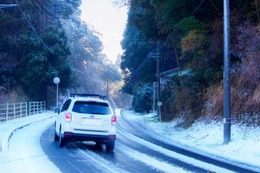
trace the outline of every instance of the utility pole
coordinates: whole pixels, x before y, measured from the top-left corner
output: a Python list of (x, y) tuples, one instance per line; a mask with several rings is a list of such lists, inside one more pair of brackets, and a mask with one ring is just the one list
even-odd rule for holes
[(161, 121), (161, 113), (160, 108), (161, 110), (161, 105), (158, 103), (161, 103), (160, 98), (160, 61), (159, 50), (159, 46), (160, 42), (158, 40), (157, 43), (157, 50), (156, 54), (157, 66), (157, 115), (159, 115)]
[(231, 114), (230, 101), (231, 103), (230, 94), (230, 79), (229, 75), (230, 69), (230, 32), (229, 5), (229, 0), (224, 0), (224, 144), (226, 144), (230, 142), (231, 140)]
[(153, 82), (153, 106), (152, 104), (153, 115), (155, 115), (156, 105), (156, 88), (157, 82)]

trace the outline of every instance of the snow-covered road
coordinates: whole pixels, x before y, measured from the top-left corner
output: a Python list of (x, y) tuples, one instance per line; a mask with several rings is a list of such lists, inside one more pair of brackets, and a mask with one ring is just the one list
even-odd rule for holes
[[(136, 172), (141, 172), (146, 169), (156, 172), (193, 172), (193, 171), (176, 166), (175, 161), (186, 162), (190, 164), (193, 170), (203, 169), (218, 172), (232, 172), (228, 170), (184, 156), (178, 154), (163, 147), (143, 139), (133, 134), (129, 130), (124, 130), (125, 124), (118, 123), (118, 138), (114, 153), (98, 152), (97, 151), (80, 144), (68, 144), (68, 147), (61, 151), (66, 152), (70, 150), (69, 155), (72, 155), (71, 151), (75, 152), (78, 155), (73, 157), (85, 158), (82, 161), (80, 158), (79, 162), (90, 162), (93, 164), (99, 164), (99, 167), (106, 172), (133, 172), (136, 168)], [(10, 140), (8, 152), (0, 153), (0, 170), (6, 173), (36, 172), (39, 173), (55, 173), (64, 172), (54, 164), (46, 153), (41, 147), (40, 140), (45, 140), (49, 147), (56, 145), (53, 141), (52, 130), (50, 130), (53, 126), (54, 118), (50, 118), (43, 121), (37, 122), (16, 131)], [(161, 139), (169, 142), (171, 134), (175, 134), (174, 139), (181, 139), (177, 142), (183, 142), (180, 137), (185, 131), (179, 133), (173, 132), (173, 124), (165, 123), (161, 124), (148, 121), (150, 117), (137, 115), (132, 112), (125, 112), (125, 116), (132, 121), (136, 121), (142, 124), (152, 133), (154, 133), (154, 137), (158, 137), (157, 133), (164, 137)], [(208, 131), (198, 131), (202, 126), (192, 127), (193, 131), (188, 131), (190, 136), (192, 132), (197, 133), (199, 139), (202, 135), (207, 136), (209, 129), (214, 127), (207, 125)], [(210, 141), (203, 141), (208, 148), (205, 149), (206, 152), (210, 152), (217, 153), (217, 151), (210, 151), (209, 148), (219, 149), (215, 146), (214, 140)], [(192, 136), (190, 142), (186, 141), (186, 146), (191, 146), (195, 147), (193, 141), (196, 136)], [(256, 150), (256, 153), (250, 155), (246, 155), (245, 158), (253, 158), (259, 154)], [(74, 166), (77, 172), (81, 172), (80, 166)], [(49, 135), (42, 135), (49, 129)], [(257, 140), (252, 142), (252, 145), (260, 141)], [(54, 147), (53, 150), (59, 150), (59, 147)], [(231, 149), (227, 152), (232, 155)], [(131, 163), (124, 163), (125, 158), (127, 162), (133, 162)], [(252, 149), (247, 152), (252, 154)], [(87, 166), (82, 166), (82, 169)], [(168, 133), (170, 129), (172, 132)], [(244, 149), (240, 146), (242, 151)], [(135, 162), (137, 166), (135, 169)], [(237, 155), (237, 152), (233, 153)], [(245, 161), (250, 162), (250, 160)]]

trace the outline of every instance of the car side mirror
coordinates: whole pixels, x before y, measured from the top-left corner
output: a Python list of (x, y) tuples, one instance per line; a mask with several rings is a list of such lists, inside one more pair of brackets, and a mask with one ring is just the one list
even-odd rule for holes
[(56, 107), (58, 108), (55, 108), (55, 113), (56, 113), (60, 114), (60, 108)]

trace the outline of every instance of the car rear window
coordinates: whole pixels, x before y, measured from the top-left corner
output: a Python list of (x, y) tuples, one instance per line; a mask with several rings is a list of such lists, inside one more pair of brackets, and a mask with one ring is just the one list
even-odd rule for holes
[(104, 115), (111, 114), (111, 111), (108, 104), (107, 103), (103, 103), (90, 101), (86, 102), (87, 101), (76, 101), (74, 104), (72, 111), (75, 112), (79, 113), (96, 114)]

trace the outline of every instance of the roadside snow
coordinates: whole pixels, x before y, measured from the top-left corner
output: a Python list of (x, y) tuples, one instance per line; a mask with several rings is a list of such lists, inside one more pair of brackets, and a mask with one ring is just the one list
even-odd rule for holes
[[(125, 153), (132, 158), (136, 159), (145, 164), (161, 171), (165, 173), (177, 172), (178, 173), (187, 173), (189, 172), (181, 168), (173, 166), (165, 162), (163, 162), (155, 158), (153, 158), (147, 155), (135, 150), (130, 149), (132, 148), (126, 147), (121, 147), (124, 148)], [(140, 159), (141, 158), (143, 159)]]
[(43, 121), (34, 123), (30, 125), (25, 128), (20, 129), (19, 131), (15, 132), (9, 142), (9, 152), (0, 153), (0, 167), (3, 172), (8, 173), (27, 173), (25, 172), (32, 173), (60, 173), (59, 169), (53, 164), (45, 154), (41, 148), (40, 141), (40, 137), (43, 132), (49, 127), (53, 125), (54, 119), (50, 118)]
[[(167, 123), (155, 122), (152, 118), (152, 114), (140, 115), (130, 111), (124, 111), (124, 115), (129, 119), (142, 123), (146, 127), (154, 131), (155, 136), (162, 136), (165, 140), (174, 142), (193, 147), (197, 149), (233, 160), (258, 166), (260, 165), (260, 127), (248, 127), (244, 125), (232, 125), (232, 135), (231, 137), (232, 141), (226, 145), (223, 144), (223, 124), (220, 122), (212, 122), (208, 123), (201, 121), (196, 122), (189, 129), (183, 129), (177, 126), (179, 120)], [(56, 173), (60, 172), (58, 168), (50, 162), (47, 156), (45, 155), (40, 146), (40, 137), (44, 130), (54, 123), (52, 118), (39, 123), (34, 123), (27, 127), (19, 130), (19, 135), (14, 134), (10, 140), (9, 152), (4, 153), (0, 153), (0, 166), (3, 171), (7, 173), (31, 172), (44, 173), (46, 172), (51, 173)], [(153, 163), (155, 167), (162, 163), (153, 158), (149, 158), (144, 154), (137, 152), (132, 152), (127, 150), (127, 154), (132, 157), (135, 158), (143, 157)], [(154, 149), (154, 145), (147, 143), (141, 139), (136, 139), (132, 135), (130, 139), (134, 139), (147, 146)], [(164, 163), (164, 171), (173, 169), (170, 164)], [(173, 153), (157, 147), (155, 149), (161, 152), (173, 155)], [(118, 109), (115, 113), (120, 116)], [(221, 173), (225, 171), (217, 171)], [(130, 136), (130, 133), (125, 135)]]
[(260, 127), (248, 127), (244, 125), (234, 124), (231, 128), (231, 142), (227, 144), (223, 144), (223, 123), (214, 121), (212, 122), (198, 121), (193, 124), (190, 128), (186, 129), (181, 128), (177, 126), (178, 120), (170, 122), (164, 123), (157, 122), (152, 119), (153, 115), (151, 114), (142, 115), (135, 113), (131, 111), (124, 111), (128, 119), (137, 120), (153, 131), (160, 136), (162, 136), (166, 139), (175, 142), (177, 142), (186, 146), (190, 146), (200, 150), (230, 159), (235, 161), (240, 162), (251, 164), (259, 167), (260, 163)]
[[(136, 136), (130, 133), (126, 132), (123, 132), (125, 133), (120, 135), (122, 135), (129, 140), (135, 141), (136, 142), (140, 145), (142, 145), (160, 153), (161, 153), (166, 156), (182, 161), (191, 165), (198, 166), (198, 164), (201, 168), (217, 173), (228, 173), (233, 172), (226, 169), (213, 165), (209, 163), (202, 162), (191, 157), (179, 154), (175, 152), (154, 144), (150, 142)], [(152, 167), (157, 168), (161, 170), (166, 173), (167, 172), (171, 173), (172, 172), (179, 172), (177, 173), (184, 172), (189, 172), (182, 169), (183, 168), (178, 168), (169, 164), (170, 163), (160, 161), (145, 155), (145, 154), (141, 153), (141, 151), (137, 151), (133, 150), (128, 147), (124, 146), (124, 153), (128, 155), (133, 158), (135, 158), (141, 162), (142, 162)]]

